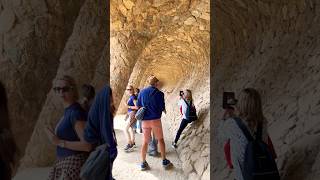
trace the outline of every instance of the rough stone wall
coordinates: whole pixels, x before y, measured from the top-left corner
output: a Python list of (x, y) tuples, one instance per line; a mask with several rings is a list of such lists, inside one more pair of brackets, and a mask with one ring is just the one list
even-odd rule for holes
[[(143, 1), (139, 0), (135, 1), (125, 0), (127, 1), (111, 1), (111, 73), (111, 85), (117, 94), (116, 99), (118, 105), (118, 113), (124, 113), (126, 109), (124, 105), (128, 97), (124, 93), (126, 86), (131, 83), (134, 87), (142, 88), (146, 86), (146, 78), (151, 74), (156, 75), (163, 83), (163, 90), (165, 94), (167, 114), (162, 118), (165, 134), (165, 139), (172, 141), (179, 126), (181, 120), (179, 116), (179, 108), (177, 104), (179, 91), (188, 88), (192, 90), (195, 104), (199, 112), (200, 118), (199, 122), (195, 123), (184, 131), (185, 136), (181, 138), (178, 150), (179, 157), (182, 162), (184, 172), (189, 179), (209, 179), (209, 119), (209, 59), (210, 49), (209, 45), (210, 33), (209, 35), (210, 6), (209, 1), (205, 0), (191, 1), (182, 0), (178, 1), (158, 0), (160, 1)], [(133, 43), (131, 48), (127, 44)], [(141, 39), (138, 41), (134, 40), (133, 38)], [(127, 38), (122, 38), (126, 35)]]
[[(108, 47), (108, 38), (109, 28), (108, 24), (107, 1), (92, 0), (86, 0), (83, 5), (75, 22), (74, 28), (72, 33), (65, 45), (56, 74), (58, 76), (62, 74), (67, 74), (73, 76), (76, 80), (79, 88), (84, 83), (91, 83), (96, 86), (96, 91), (100, 90), (102, 86), (108, 83), (109, 71), (109, 56), (107, 51)], [(50, 91), (47, 96), (45, 103), (42, 109), (32, 135), (28, 144), (24, 158), (22, 159), (20, 168), (30, 167), (49, 166), (51, 165), (55, 158), (54, 147), (49, 142), (44, 132), (44, 127), (49, 124), (55, 125), (62, 115), (63, 113), (63, 108), (62, 104), (58, 102), (53, 91)]]
[(22, 155), (30, 137), (38, 116), (47, 94), (51, 86), (51, 82), (55, 75), (59, 62), (59, 58), (66, 42), (73, 29), (73, 23), (78, 15), (78, 13), (83, 2), (82, 0), (76, 2), (68, 0), (67, 1), (53, 0), (47, 2), (43, 0), (4, 0), (0, 2), (0, 80), (4, 83), (7, 88), (9, 102), (10, 116), (12, 122), (13, 132), (16, 138), (18, 146)]
[(320, 94), (318, 82), (320, 78), (319, 69), (320, 65), (319, 56), (320, 41), (319, 36), (320, 22), (320, 2), (315, 0), (269, 1), (247, 1), (243, 0), (229, 1), (218, 0), (213, 2), (213, 24), (214, 44), (211, 76), (212, 80), (211, 93), (213, 101), (211, 105), (212, 111), (211, 146), (213, 179), (230, 179), (230, 175), (224, 159), (223, 148), (216, 137), (216, 125), (222, 115), (221, 102), (223, 89), (238, 92), (245, 87), (253, 87), (258, 89), (262, 95), (264, 113), (269, 122), (269, 132), (274, 144), (278, 157), (277, 162), (284, 180), (315, 179), (319, 173), (319, 132)]

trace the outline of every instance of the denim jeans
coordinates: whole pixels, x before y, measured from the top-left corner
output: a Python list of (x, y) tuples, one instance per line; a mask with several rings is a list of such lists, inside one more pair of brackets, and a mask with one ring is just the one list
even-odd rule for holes
[(186, 127), (190, 122), (188, 120), (184, 119), (183, 118), (180, 124), (180, 126), (177, 132), (174, 142), (177, 143), (179, 139), (181, 134)]

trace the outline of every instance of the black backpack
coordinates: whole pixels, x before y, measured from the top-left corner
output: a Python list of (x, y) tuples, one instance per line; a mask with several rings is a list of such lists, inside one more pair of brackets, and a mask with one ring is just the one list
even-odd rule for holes
[(187, 115), (187, 120), (191, 121), (189, 122), (196, 121), (198, 118), (196, 109), (192, 104), (192, 100), (190, 104), (190, 106), (185, 99), (184, 100), (187, 105), (189, 111), (188, 111), (189, 113)]
[(262, 140), (262, 125), (258, 125), (257, 131), (256, 138), (253, 138), (246, 126), (243, 123), (241, 119), (235, 117), (235, 121), (246, 137), (248, 141), (248, 145), (246, 146), (244, 158), (244, 164), (241, 170), (244, 180), (280, 180), (280, 176), (278, 170), (277, 165), (269, 149), (267, 144)]

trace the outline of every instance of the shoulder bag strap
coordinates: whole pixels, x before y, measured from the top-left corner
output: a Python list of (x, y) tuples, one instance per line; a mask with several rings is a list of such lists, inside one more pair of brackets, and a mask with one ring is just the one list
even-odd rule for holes
[(237, 117), (234, 118), (234, 119), (236, 122), (239, 128), (241, 129), (243, 133), (246, 137), (248, 141), (252, 141), (254, 140), (248, 129), (243, 123), (241, 119)]
[[(183, 99), (186, 104), (190, 109), (191, 107), (185, 99)], [(192, 105), (192, 102), (191, 103)]]

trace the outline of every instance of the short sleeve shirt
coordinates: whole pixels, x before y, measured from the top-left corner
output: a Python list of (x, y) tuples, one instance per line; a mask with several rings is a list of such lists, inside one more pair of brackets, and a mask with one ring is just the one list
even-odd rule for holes
[[(128, 106), (135, 106), (134, 101), (136, 98), (136, 96), (135, 95), (131, 95), (127, 103)], [(133, 109), (128, 108), (128, 112), (129, 114), (132, 110)]]
[[(59, 139), (61, 139), (69, 141), (80, 141), (80, 140), (75, 130), (75, 123), (78, 121), (86, 121), (87, 117), (87, 113), (86, 112), (81, 106), (79, 103), (75, 103), (69, 106), (70, 107), (65, 108), (63, 117), (61, 119), (56, 128), (56, 135), (57, 135)], [(71, 149), (63, 148), (58, 146), (56, 150), (57, 156), (61, 158), (80, 153), (79, 151), (69, 150)]]

